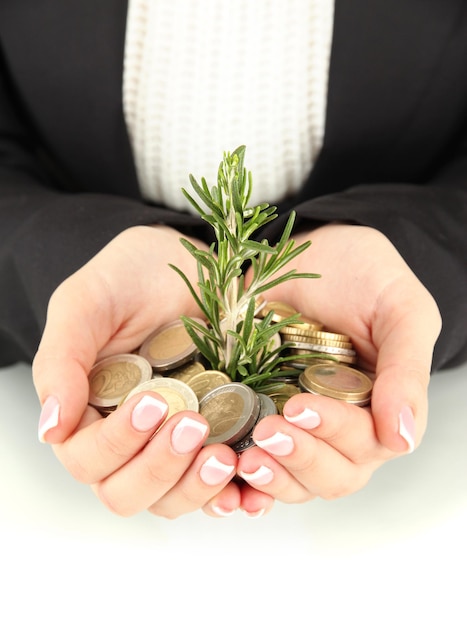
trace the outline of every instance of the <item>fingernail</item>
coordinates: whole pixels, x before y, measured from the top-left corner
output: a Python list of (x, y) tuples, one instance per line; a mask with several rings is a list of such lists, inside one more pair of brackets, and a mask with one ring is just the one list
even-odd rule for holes
[(245, 515), (249, 518), (252, 519), (258, 518), (263, 516), (265, 512), (265, 510), (264, 508), (257, 511), (254, 511), (250, 512), (243, 509), (242, 510)]
[(252, 484), (256, 486), (263, 486), (268, 484), (274, 479), (274, 475), (271, 469), (263, 465), (262, 464), (255, 472), (251, 473), (243, 472), (244, 471), (238, 473), (243, 479)]
[(208, 426), (188, 417), (184, 417), (177, 425), (174, 429), (172, 433), (171, 441), (174, 451), (180, 454), (185, 454), (193, 451), (203, 440), (208, 428)]
[(299, 413), (295, 415), (284, 414), (285, 419), (291, 423), (305, 429), (311, 429), (317, 427), (321, 422), (319, 414), (315, 411), (307, 407)]
[(402, 437), (408, 444), (408, 452), (410, 453), (414, 451), (415, 445), (415, 421), (413, 413), (410, 407), (406, 406), (402, 408), (402, 409), (399, 415), (399, 433)]
[(235, 467), (234, 465), (226, 465), (219, 461), (215, 456), (211, 456), (205, 461), (200, 470), (200, 477), (204, 483), (210, 486), (218, 485), (225, 481), (228, 476), (232, 473)]
[(272, 454), (279, 456), (285, 456), (289, 454), (293, 451), (294, 446), (293, 439), (288, 435), (278, 432), (272, 436), (264, 440), (255, 440), (256, 445), (263, 449)]
[(151, 396), (144, 396), (135, 406), (131, 414), (131, 424), (138, 432), (146, 432), (154, 429), (164, 418), (168, 411), (168, 405), (165, 403)]
[(40, 442), (45, 443), (45, 434), (50, 430), (58, 425), (59, 421), (60, 406), (58, 401), (54, 396), (49, 396), (45, 401), (42, 407), (40, 417), (38, 429), (38, 437)]
[(227, 517), (232, 515), (235, 511), (236, 510), (225, 509), (219, 506), (214, 505), (211, 507), (213, 512), (217, 515), (223, 517)]

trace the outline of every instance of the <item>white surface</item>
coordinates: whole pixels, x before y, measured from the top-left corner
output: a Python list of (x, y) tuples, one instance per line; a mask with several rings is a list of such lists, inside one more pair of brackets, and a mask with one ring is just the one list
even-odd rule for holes
[(0, 591), (0, 624), (110, 624), (302, 624), (335, 625), (345, 623), (369, 625), (434, 623), (450, 626), (467, 625), (466, 590), (467, 550), (467, 366), (433, 376), (430, 391), (430, 423), (422, 446), (413, 454), (384, 465), (364, 490), (347, 498), (331, 502), (316, 501), (294, 507), (277, 504), (267, 517), (251, 520), (239, 513), (219, 521), (197, 513), (172, 521), (156, 518), (146, 513), (125, 520), (108, 513), (86, 486), (76, 483), (59, 464), (49, 447), (38, 442), (36, 434), (38, 406), (28, 366), (20, 365), (0, 370), (1, 411), (0, 428)]

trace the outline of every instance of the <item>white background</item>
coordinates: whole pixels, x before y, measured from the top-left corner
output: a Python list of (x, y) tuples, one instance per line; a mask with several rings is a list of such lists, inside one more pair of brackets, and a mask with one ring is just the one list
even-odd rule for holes
[(316, 501), (300, 505), (276, 505), (267, 517), (249, 520), (239, 512), (226, 519), (212, 519), (199, 512), (169, 522), (144, 513), (126, 520), (112, 515), (95, 498), (88, 487), (75, 482), (59, 464), (49, 446), (37, 442), (38, 404), (27, 365), (0, 369), (1, 414), (0, 429), (0, 624), (7, 626), (38, 623), (50, 625), (95, 624), (201, 624), (205, 625), (294, 624), (333, 625), (438, 624), (445, 626), (467, 625), (467, 366), (435, 375), (430, 386), (430, 425), (421, 447), (414, 454), (386, 463), (361, 493), (333, 502)]

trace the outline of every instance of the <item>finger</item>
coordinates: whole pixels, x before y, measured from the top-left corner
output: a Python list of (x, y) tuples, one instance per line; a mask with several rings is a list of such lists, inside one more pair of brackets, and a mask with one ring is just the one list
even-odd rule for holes
[(230, 516), (239, 508), (241, 500), (240, 489), (239, 485), (235, 481), (231, 481), (226, 484), (224, 488), (207, 502), (203, 505), (202, 509), (205, 514), (212, 517), (221, 518)]
[(287, 401), (283, 410), (285, 419), (294, 426), (304, 429), (334, 448), (353, 462), (360, 464), (371, 462), (376, 458), (381, 459), (388, 459), (394, 457), (395, 453), (385, 449), (377, 438), (374, 421), (369, 408), (361, 407), (345, 402), (322, 396), (306, 393), (301, 393), (294, 396)]
[(91, 288), (84, 299), (82, 291), (77, 285), (73, 277), (58, 289), (50, 300), (46, 324), (41, 342), (33, 363), (32, 371), (34, 382), (42, 407), (39, 425), (39, 439), (51, 443), (63, 442), (75, 429), (86, 408), (89, 395), (88, 373), (95, 361), (99, 346), (105, 343), (107, 336), (96, 337), (93, 330), (108, 328), (109, 324), (105, 310), (105, 300), (101, 293), (96, 300)]
[(104, 419), (92, 407), (88, 407), (76, 432), (63, 443), (54, 445), (54, 451), (61, 462), (77, 480), (87, 483), (97, 482), (110, 475), (134, 457), (146, 444), (167, 416), (168, 406), (163, 397), (152, 392), (144, 395), (139, 393), (130, 399)]
[(262, 517), (270, 512), (275, 502), (274, 497), (255, 488), (249, 484), (246, 483), (241, 486), (241, 509), (248, 518), (257, 518)]
[(150, 507), (157, 502), (179, 482), (195, 458), (208, 434), (208, 425), (202, 416), (191, 411), (183, 411), (171, 417), (141, 451), (118, 470), (93, 486), (94, 492), (111, 511), (122, 516), (129, 516)]
[[(234, 451), (227, 446), (220, 444), (208, 446), (202, 449), (192, 464), (174, 487), (150, 506), (148, 510), (153, 514), (171, 519), (205, 507), (214, 498), (221, 493), (235, 474), (237, 462), (237, 456)], [(225, 516), (227, 512), (233, 512), (238, 506), (239, 497), (234, 489), (230, 488), (221, 497), (221, 502), (216, 511), (210, 508), (211, 514), (218, 516)]]
[(398, 297), (394, 298), (389, 295), (385, 298), (390, 304), (383, 303), (377, 314), (373, 327), (373, 338), (378, 351), (376, 375), (372, 397), (372, 411), (375, 421), (377, 435), (383, 445), (398, 453), (411, 452), (419, 443), (426, 429), (428, 410), (428, 389), (434, 343), (440, 331), (440, 320), (438, 311), (431, 296), (417, 281), (409, 290), (397, 289)]
[[(341, 497), (362, 488), (367, 482), (373, 471), (383, 463), (382, 459), (369, 464), (358, 465), (354, 463), (331, 446), (307, 432), (292, 425), (278, 415), (263, 419), (255, 428), (254, 439), (258, 447), (280, 466), (272, 465), (266, 456), (261, 457), (260, 453), (254, 449), (247, 450), (239, 461), (238, 471), (245, 479), (245, 471), (253, 466), (253, 453), (256, 464), (260, 463), (272, 471), (273, 477), (269, 483), (261, 486), (261, 489), (275, 498), (286, 502), (303, 500), (317, 495), (323, 498), (330, 499)], [(303, 494), (300, 500), (298, 485), (301, 485)], [(255, 486), (255, 481), (250, 478), (248, 482)], [(288, 485), (285, 470), (290, 476)], [(252, 452), (249, 459), (246, 454)]]

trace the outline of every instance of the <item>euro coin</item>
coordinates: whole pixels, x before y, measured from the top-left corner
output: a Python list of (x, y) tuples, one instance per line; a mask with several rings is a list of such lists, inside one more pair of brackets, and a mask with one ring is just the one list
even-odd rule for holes
[(186, 383), (193, 389), (199, 401), (209, 392), (216, 388), (231, 382), (231, 378), (224, 372), (216, 370), (206, 370), (199, 373), (189, 379)]
[(242, 383), (232, 382), (208, 392), (200, 402), (199, 411), (208, 421), (210, 428), (210, 433), (204, 445), (215, 443), (224, 443), (228, 445), (232, 445), (244, 438), (252, 429), (258, 417), (260, 409), (260, 401), (256, 393), (250, 388)]
[(273, 401), (276, 407), (276, 411), (281, 415), (283, 415), (283, 409), (285, 404), (292, 396), (300, 393), (300, 390), (295, 384), (284, 384), (283, 386), (276, 391), (272, 392), (268, 394)]
[(299, 380), (300, 385), (304, 391), (315, 394), (327, 396), (361, 406), (368, 404), (370, 400), (373, 384), (371, 379), (365, 374), (359, 370), (336, 363), (330, 364), (315, 364), (310, 366), (300, 375)]
[(125, 353), (110, 356), (99, 361), (92, 367), (88, 377), (90, 390), (88, 403), (99, 409), (108, 409), (116, 407), (124, 396), (137, 385), (151, 379), (152, 369), (148, 361), (139, 355)]
[(138, 393), (148, 391), (156, 392), (164, 398), (168, 405), (168, 410), (167, 419), (179, 411), (186, 410), (198, 411), (199, 407), (199, 403), (195, 393), (187, 384), (179, 380), (173, 379), (166, 377), (158, 377), (137, 386), (130, 391), (122, 401), (120, 405), (124, 402)]
[(283, 302), (274, 301), (270, 301), (265, 304), (262, 308), (260, 312), (261, 316), (264, 317), (271, 311), (273, 311), (272, 320), (274, 322), (278, 322), (282, 321), (287, 318), (298, 314), (298, 312), (291, 306)]
[(258, 417), (251, 431), (241, 440), (231, 446), (234, 451), (238, 454), (256, 445), (253, 439), (253, 432), (257, 423), (266, 416), (276, 414), (277, 410), (274, 401), (268, 396), (259, 392), (257, 395), (260, 401), (260, 409)]
[[(181, 320), (177, 320), (158, 329), (148, 336), (139, 350), (139, 354), (148, 360), (155, 372), (163, 372), (178, 368), (193, 359), (197, 352), (196, 346), (185, 328), (184, 324)], [(196, 319), (195, 320), (206, 327), (204, 320)]]
[(195, 360), (184, 365), (174, 370), (170, 370), (170, 378), (181, 380), (183, 382), (188, 383), (191, 378), (200, 373), (205, 371), (206, 368), (204, 366), (201, 362)]

